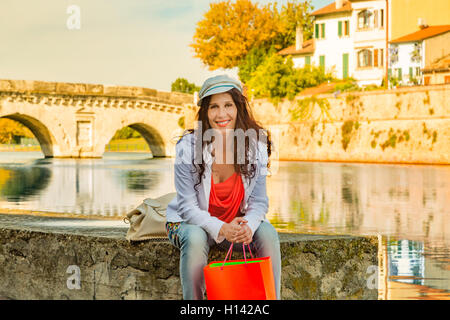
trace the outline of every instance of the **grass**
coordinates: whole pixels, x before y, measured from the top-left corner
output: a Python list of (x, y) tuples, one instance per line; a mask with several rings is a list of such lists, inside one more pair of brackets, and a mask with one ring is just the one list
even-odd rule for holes
[(118, 152), (151, 152), (149, 147), (147, 143), (144, 138), (132, 138), (130, 139), (115, 139), (110, 141), (110, 143), (105, 146), (105, 151)]

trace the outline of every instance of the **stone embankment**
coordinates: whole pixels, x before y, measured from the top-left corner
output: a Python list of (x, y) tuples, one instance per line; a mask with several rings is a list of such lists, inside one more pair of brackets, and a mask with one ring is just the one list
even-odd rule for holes
[[(254, 116), (263, 126), (271, 131), (276, 150), (271, 157), (275, 160), (302, 161), (326, 161), (427, 164), (450, 164), (450, 84), (445, 85), (423, 86), (385, 90), (328, 94), (313, 96), (298, 96), (292, 101), (285, 100), (276, 105), (265, 99), (255, 99), (251, 103)], [(193, 124), (194, 111), (187, 116), (187, 123)], [(297, 110), (300, 117), (293, 120), (291, 110)]]
[[(97, 224), (98, 221), (67, 218), (53, 218), (22, 215), (0, 214), (0, 297), (11, 299), (182, 299), (182, 292), (179, 275), (179, 251), (167, 241), (130, 243), (125, 239), (126, 227)], [(282, 299), (377, 299), (378, 291), (370, 286), (370, 266), (377, 266), (377, 239), (372, 237), (336, 236), (280, 233), (282, 260)], [(225, 253), (214, 249), (210, 253), (210, 260), (222, 260)], [(242, 258), (242, 254), (234, 253), (233, 258)]]

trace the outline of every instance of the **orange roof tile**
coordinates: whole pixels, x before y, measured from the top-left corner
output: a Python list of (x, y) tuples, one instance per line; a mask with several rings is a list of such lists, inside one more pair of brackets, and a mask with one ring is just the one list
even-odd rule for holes
[(420, 41), (440, 34), (445, 33), (450, 31), (450, 25), (442, 25), (438, 26), (430, 26), (428, 27), (415, 32), (393, 40), (389, 42), (391, 43), (398, 43), (409, 42)]
[(341, 8), (337, 9), (336, 8), (336, 2), (332, 3), (313, 12), (310, 15), (314, 16), (325, 15), (333, 13), (343, 12), (352, 11), (352, 7), (350, 1), (343, 1), (343, 4)]
[(305, 54), (314, 53), (315, 48), (314, 43), (314, 39), (310, 39), (303, 42), (302, 47), (300, 50), (296, 50), (296, 45), (293, 45), (282, 50), (278, 52), (278, 54), (283, 55), (294, 55)]

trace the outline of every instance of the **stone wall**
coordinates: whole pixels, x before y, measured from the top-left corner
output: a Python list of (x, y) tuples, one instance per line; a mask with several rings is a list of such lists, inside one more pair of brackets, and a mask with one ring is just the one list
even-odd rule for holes
[[(333, 161), (356, 162), (437, 164), (450, 164), (450, 85), (424, 86), (365, 92), (353, 92), (337, 95), (331, 94), (315, 96), (299, 96), (293, 101), (286, 100), (276, 105), (264, 99), (256, 99), (251, 102), (254, 116), (264, 127), (269, 129), (278, 151), (274, 153), (272, 159), (306, 161)], [(305, 112), (305, 119), (292, 120), (290, 110), (300, 105)], [(191, 115), (186, 118), (192, 126), (195, 110), (191, 108)], [(330, 105), (326, 113), (319, 107), (320, 103)]]
[[(406, 163), (450, 164), (450, 84), (439, 86), (425, 86), (384, 91), (356, 92), (335, 95), (323, 95), (315, 97), (300, 97), (292, 102), (286, 101), (276, 106), (265, 100), (256, 100), (252, 102), (254, 115), (263, 125), (272, 131), (274, 141), (279, 147), (279, 160), (338, 161)], [(305, 111), (312, 112), (303, 120), (292, 121), (289, 110), (301, 104)], [(328, 101), (329, 105), (327, 112), (322, 112), (319, 104)]]
[[(179, 276), (179, 251), (166, 241), (160, 242), (149, 241), (129, 244), (124, 238), (127, 229), (95, 228), (78, 228), (71, 230), (45, 223), (40, 223), (48, 227), (36, 227), (44, 218), (0, 214), (0, 297), (11, 299), (182, 299), (182, 291)], [(378, 239), (348, 236), (333, 236), (286, 234), (281, 233), (282, 275), (282, 299), (378, 299), (378, 290), (368, 288), (368, 267), (378, 264), (377, 251)], [(67, 268), (73, 264), (80, 268), (81, 289), (68, 289), (67, 282), (74, 272)], [(214, 249), (210, 253), (210, 261), (223, 259), (225, 253)], [(242, 254), (233, 252), (233, 258), (242, 258)]]
[(189, 94), (185, 94), (176, 92), (166, 92), (148, 88), (140, 87), (97, 84), (74, 83), (56, 82), (51, 82), (31, 80), (5, 80), (0, 79), (0, 91), (23, 93), (34, 93), (77, 96), (89, 95), (90, 96), (104, 96), (128, 98), (138, 98), (143, 99), (148, 98), (154, 101), (167, 103), (176, 105), (193, 104), (193, 96)]

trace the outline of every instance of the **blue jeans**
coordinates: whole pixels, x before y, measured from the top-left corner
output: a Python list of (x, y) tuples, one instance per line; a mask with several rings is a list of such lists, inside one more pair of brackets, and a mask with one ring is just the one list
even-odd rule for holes
[[(183, 300), (199, 300), (203, 299), (205, 290), (205, 283), (203, 269), (208, 263), (208, 255), (211, 246), (216, 245), (224, 251), (224, 257), (231, 244), (226, 240), (218, 244), (199, 226), (182, 222), (177, 228), (169, 231), (169, 239), (172, 244), (180, 250), (180, 274), (183, 291)], [(277, 299), (280, 299), (281, 265), (280, 245), (277, 231), (270, 223), (263, 221), (253, 235), (253, 239), (250, 245), (252, 252), (257, 257), (263, 257), (270, 256), (274, 275), (276, 294)], [(242, 245), (234, 245), (233, 250), (242, 251)]]

